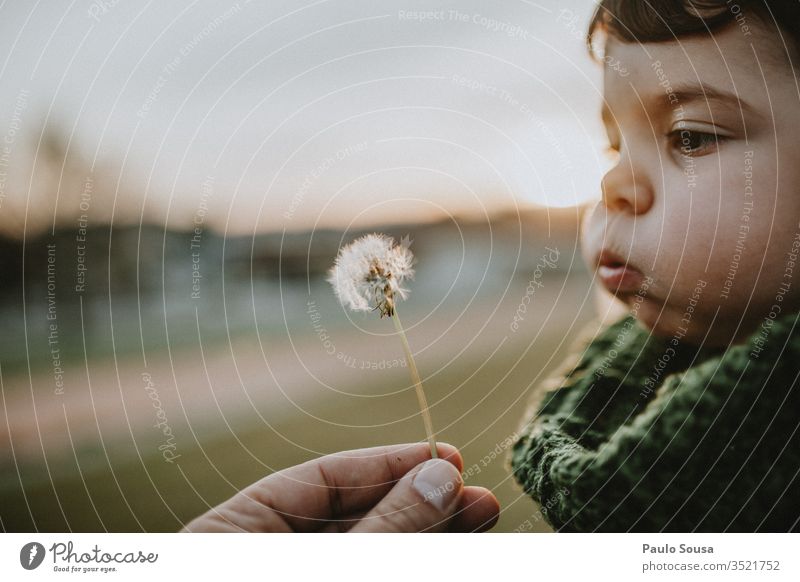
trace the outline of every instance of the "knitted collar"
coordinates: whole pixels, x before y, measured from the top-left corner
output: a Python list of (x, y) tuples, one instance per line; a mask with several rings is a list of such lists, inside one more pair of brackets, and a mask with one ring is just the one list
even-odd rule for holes
[(569, 361), (553, 387), (543, 386), (533, 401), (534, 416), (525, 424), (511, 451), (511, 468), (519, 485), (540, 504), (543, 516), (558, 531), (787, 531), (797, 529), (800, 515), (800, 431), (797, 426), (800, 415), (800, 333), (797, 329), (799, 313), (791, 313), (766, 320), (744, 343), (722, 349), (692, 347), (676, 338), (653, 337), (629, 314), (582, 347), (582, 353)]

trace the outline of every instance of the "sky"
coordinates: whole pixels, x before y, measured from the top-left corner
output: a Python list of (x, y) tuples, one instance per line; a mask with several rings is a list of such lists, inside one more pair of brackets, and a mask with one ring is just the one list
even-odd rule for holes
[(225, 233), (350, 227), (390, 220), (427, 220), (455, 215), (483, 216), (498, 210), (576, 204), (599, 196), (599, 180), (608, 163), (602, 153), (605, 140), (599, 118), (602, 89), (601, 68), (589, 59), (582, 38), (593, 8), (592, 0), (409, 2), (393, 0), (226, 1), (41, 0), (0, 5), (0, 222), (14, 220), (30, 229), (87, 216), (90, 221), (152, 221), (182, 228), (198, 220)]

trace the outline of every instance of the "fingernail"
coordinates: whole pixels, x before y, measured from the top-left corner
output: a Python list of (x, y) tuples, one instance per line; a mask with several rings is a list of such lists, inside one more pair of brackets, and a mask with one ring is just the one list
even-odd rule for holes
[(415, 475), (412, 481), (412, 485), (422, 496), (425, 501), (435, 506), (440, 512), (444, 512), (456, 498), (461, 484), (461, 477), (458, 471), (451, 463), (439, 458), (427, 460)]

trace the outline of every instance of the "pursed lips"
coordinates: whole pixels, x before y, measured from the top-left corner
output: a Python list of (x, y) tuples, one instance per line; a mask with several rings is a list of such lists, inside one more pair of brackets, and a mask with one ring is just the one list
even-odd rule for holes
[(601, 282), (607, 289), (613, 293), (627, 293), (637, 291), (641, 286), (644, 279), (643, 273), (628, 261), (609, 249), (604, 248), (597, 254), (596, 263), (597, 275)]

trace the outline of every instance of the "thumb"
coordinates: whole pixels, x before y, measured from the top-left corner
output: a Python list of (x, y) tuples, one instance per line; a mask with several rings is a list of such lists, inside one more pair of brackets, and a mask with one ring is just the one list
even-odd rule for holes
[(349, 531), (354, 532), (396, 532), (443, 531), (447, 526), (449, 520), (458, 506), (458, 502), (463, 490), (463, 481), (457, 468), (451, 463), (440, 458), (435, 458), (422, 463), (403, 476), (386, 496)]

